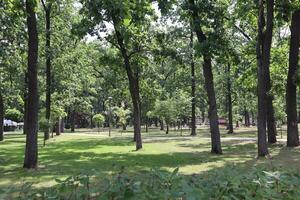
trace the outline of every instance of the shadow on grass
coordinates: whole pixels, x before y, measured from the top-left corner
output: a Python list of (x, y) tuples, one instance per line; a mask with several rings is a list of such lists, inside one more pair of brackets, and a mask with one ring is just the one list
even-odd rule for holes
[[(124, 166), (128, 172), (133, 174), (147, 171), (151, 168), (160, 168), (166, 170), (166, 168), (191, 168), (191, 173), (201, 173), (198, 168), (193, 166), (203, 166), (202, 171), (227, 170), (228, 166), (237, 165), (243, 173), (246, 173), (248, 168), (257, 164), (262, 166), (272, 167), (272, 162), (280, 161), (284, 166), (285, 161), (282, 157), (286, 158), (291, 163), (300, 163), (299, 158), (299, 149), (282, 148), (282, 145), (275, 145), (270, 147), (280, 153), (271, 160), (262, 159), (257, 163), (256, 157), (256, 144), (252, 142), (234, 141), (225, 141), (222, 143), (223, 147), (223, 155), (214, 155), (210, 153), (210, 141), (198, 141), (196, 143), (189, 139), (183, 140), (185, 138), (175, 138), (160, 140), (150, 140), (146, 142), (146, 148), (156, 148), (160, 145), (168, 145), (167, 142), (176, 142), (171, 145), (179, 148), (172, 152), (167, 152), (155, 153), (150, 151), (144, 150), (136, 152), (130, 150), (134, 150), (134, 143), (127, 138), (116, 137), (110, 138), (88, 138), (72, 139), (68, 141), (51, 140), (46, 147), (40, 148), (39, 162), (42, 167), (35, 171), (27, 171), (22, 169), (24, 145), (20, 145), (19, 141), (24, 141), (24, 136), (20, 136), (16, 145), (12, 147), (7, 147), (16, 139), (14, 136), (6, 141), (7, 149), (0, 148), (0, 173), (2, 176), (0, 180), (8, 180), (12, 184), (23, 179), (30, 179), (34, 182), (54, 180), (52, 179), (69, 176), (77, 174), (81, 171), (90, 172), (95, 170), (95, 175), (100, 176), (108, 174), (113, 170), (113, 166)], [(153, 144), (157, 146), (150, 146)], [(187, 142), (192, 141), (192, 143)]]

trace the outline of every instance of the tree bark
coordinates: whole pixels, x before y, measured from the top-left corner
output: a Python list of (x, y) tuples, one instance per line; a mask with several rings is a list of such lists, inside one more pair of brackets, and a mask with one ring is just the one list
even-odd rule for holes
[(263, 37), (264, 39), (263, 32), (265, 20), (264, 17), (264, 7), (263, 0), (259, 0), (259, 5), (258, 26), (258, 32), (256, 50), (257, 55), (258, 75), (258, 84), (257, 88), (258, 92), (258, 121), (257, 125), (258, 129), (258, 156), (265, 156), (269, 154), (267, 146), (266, 135), (266, 118), (267, 104), (266, 100), (267, 96), (266, 77), (266, 67), (264, 64), (263, 49), (264, 51), (263, 44)]
[(23, 123), (24, 123), (23, 128), (23, 133), (25, 136), (26, 132), (26, 122), (25, 124), (28, 107), (27, 109), (28, 90), (28, 72), (25, 72), (24, 77), (24, 95), (23, 93), (24, 97), (23, 96), (24, 100), (24, 108)]
[(166, 123), (166, 134), (170, 133), (169, 132), (169, 125), (170, 124)]
[(64, 119), (61, 119), (60, 128), (60, 132), (63, 133), (64, 133), (64, 122), (65, 124)]
[[(221, 154), (222, 152), (220, 134), (218, 123), (217, 107), (216, 102), (214, 87), (212, 70), (211, 55), (207, 52), (202, 52), (204, 61), (203, 64), (203, 72), (205, 80), (205, 88), (208, 96), (208, 100), (209, 108), (208, 115), (210, 123), (211, 139), (212, 140), (211, 145), (212, 143), (211, 151), (212, 153)], [(189, 0), (190, 8), (192, 12), (193, 27), (198, 39), (198, 42), (201, 44), (206, 43), (207, 39), (201, 28), (198, 13), (197, 7), (196, 6), (194, 0)]]
[(133, 107), (134, 128), (134, 139), (136, 143), (136, 150), (142, 149), (141, 124), (141, 110), (140, 105), (141, 107), (140, 99), (139, 80), (138, 73), (133, 71), (132, 66), (131, 68), (130, 58), (124, 43), (124, 39), (120, 31), (117, 26), (118, 26), (118, 22), (116, 18), (112, 15), (114, 27), (117, 41), (119, 46), (120, 52), (122, 55), (129, 83), (129, 88), (131, 96)]
[(245, 126), (248, 127), (250, 126), (250, 116), (248, 110), (247, 111), (246, 107), (244, 107), (244, 114)]
[(160, 129), (161, 131), (164, 130), (164, 124), (163, 120), (159, 120), (160, 125)]
[(38, 134), (37, 136), (38, 130), (38, 108), (39, 104), (38, 89), (37, 70), (38, 50), (38, 36), (36, 16), (34, 5), (30, 0), (26, 0), (27, 23), (28, 33), (28, 91), (28, 102), (27, 108), (28, 108), (26, 116), (26, 143), (24, 163), (23, 168), (36, 168), (38, 161)]
[(270, 93), (272, 85), (271, 86), (270, 69), (270, 55), (272, 43), (273, 28), (274, 8), (274, 0), (268, 0), (267, 3), (267, 11), (266, 28), (264, 33), (263, 34), (263, 53), (262, 51), (263, 57), (263, 64), (266, 71), (266, 87), (267, 97), (266, 101), (267, 105), (267, 113), (266, 111), (267, 117), (267, 124), (268, 142), (271, 143), (275, 143), (277, 142), (276, 137), (277, 134), (276, 129), (276, 121), (274, 115), (273, 99), (273, 95), (271, 94)]
[(61, 133), (60, 127), (61, 123), (61, 119), (58, 119), (56, 123), (55, 128), (56, 136), (59, 136)]
[[(47, 124), (50, 124), (51, 103), (51, 57), (51, 49), (50, 51), (51, 45), (51, 23), (50, 16), (51, 18), (51, 8), (52, 4), (50, 3), (47, 5), (46, 6), (43, 0), (42, 0), (43, 8), (44, 6), (46, 24), (45, 28), (46, 34), (46, 45), (45, 43), (46, 57), (46, 102), (45, 100), (46, 108), (46, 114), (45, 119), (46, 117)], [(49, 138), (49, 131), (50, 127), (49, 127), (45, 130), (44, 135), (44, 140), (48, 140)]]
[(70, 124), (71, 122), (71, 132), (75, 132), (75, 110), (71, 111), (71, 117), (70, 122), (71, 120)]
[(228, 134), (233, 134), (233, 124), (232, 107), (232, 102), (231, 85), (231, 81), (230, 76), (231, 66), (228, 62), (227, 69), (227, 101), (228, 101), (227, 105), (228, 113)]
[(193, 38), (193, 34), (192, 25), (191, 27), (190, 44), (190, 54), (191, 64), (190, 62), (191, 68), (191, 104), (191, 136), (196, 136), (196, 111), (195, 113), (196, 108), (196, 104), (195, 89), (195, 70), (194, 55)]
[(297, 70), (299, 59), (300, 36), (300, 11), (299, 9), (294, 12), (292, 17), (291, 28), (290, 50), (289, 57), (289, 66), (287, 82), (286, 95), (286, 101), (287, 123), (287, 146), (294, 147), (299, 145), (299, 136), (297, 120), (297, 94), (296, 88), (297, 90), (296, 82)]
[(0, 141), (3, 141), (4, 139), (4, 123), (3, 125), (4, 119), (4, 105), (2, 93), (0, 93)]

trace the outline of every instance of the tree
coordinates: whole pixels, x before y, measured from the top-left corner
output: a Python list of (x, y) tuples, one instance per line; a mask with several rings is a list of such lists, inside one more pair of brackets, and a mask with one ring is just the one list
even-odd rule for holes
[(85, 15), (80, 26), (78, 26), (84, 34), (87, 32), (94, 33), (98, 31), (97, 28), (99, 23), (101, 24), (102, 30), (107, 30), (105, 22), (111, 24), (114, 32), (108, 35), (105, 39), (117, 48), (122, 57), (125, 70), (127, 75), (133, 110), (134, 134), (134, 139), (136, 143), (136, 150), (142, 149), (141, 126), (141, 113), (140, 90), (139, 81), (140, 83), (141, 64), (140, 62), (142, 53), (145, 53), (145, 44), (147, 36), (147, 30), (149, 27), (149, 20), (153, 12), (150, 1), (141, 1), (133, 3), (127, 0), (125, 1), (120, 1), (98, 0), (100, 1), (82, 0), (83, 6), (82, 11)]
[(297, 88), (296, 83), (297, 71), (299, 60), (300, 35), (300, 9), (293, 11), (291, 26), (290, 52), (289, 53), (289, 65), (287, 82), (286, 91), (286, 101), (287, 123), (287, 145), (292, 147), (299, 146), (299, 137), (297, 119)]
[(273, 32), (274, 4), (274, 0), (268, 0), (266, 5), (267, 9), (266, 8), (267, 13), (266, 22), (266, 28), (264, 32), (263, 33), (263, 44), (262, 48), (263, 52), (262, 54), (263, 58), (263, 64), (266, 71), (266, 83), (267, 101), (266, 99), (267, 107), (267, 120), (268, 142), (271, 143), (275, 143), (277, 142), (276, 137), (277, 134), (276, 129), (276, 123), (274, 113), (273, 100), (273, 96), (271, 93), (271, 88), (270, 67), (270, 63), (271, 51)]
[(116, 115), (118, 119), (118, 123), (122, 126), (123, 130), (126, 130), (126, 127), (128, 122), (127, 122), (130, 116), (131, 112), (127, 109), (124, 108), (124, 104), (123, 106), (117, 107), (115, 107), (113, 108), (114, 112)]
[(105, 117), (101, 114), (97, 114), (93, 116), (93, 120), (96, 124), (97, 122), (98, 132), (100, 132), (100, 127), (104, 125), (103, 124), (105, 121)]
[(32, 0), (26, 0), (25, 4), (26, 4), (27, 21), (28, 37), (28, 92), (27, 109), (27, 113), (25, 121), (26, 127), (26, 143), (24, 163), (23, 168), (36, 168), (38, 163), (38, 148), (37, 144), (38, 142), (37, 138), (38, 128), (38, 108), (39, 104), (38, 89), (37, 70), (38, 50), (38, 36), (36, 15), (35, 6), (36, 6), (36, 2)]
[[(45, 22), (46, 42), (45, 46), (46, 56), (46, 112), (45, 114), (46, 120), (49, 124), (51, 109), (51, 13), (52, 3), (51, 1), (47, 1), (41, 0), (42, 4), (45, 14), (45, 18), (46, 24)], [(49, 129), (46, 129), (44, 133), (44, 140), (48, 140), (49, 138)]]
[(192, 105), (191, 114), (191, 135), (194, 136), (196, 135), (196, 104), (195, 87), (195, 68), (194, 57), (194, 53), (193, 48), (194, 50), (193, 43), (193, 37), (194, 37), (192, 28), (191, 26), (190, 44), (190, 48), (191, 54), (190, 52), (191, 72), (191, 107)]
[[(209, 51), (205, 51), (201, 52), (203, 56), (203, 73), (205, 80), (205, 87), (208, 97), (209, 108), (209, 112), (208, 116), (209, 116), (212, 145), (211, 150), (212, 153), (221, 154), (222, 152), (220, 134), (218, 123), (218, 118), (216, 101), (214, 87), (212, 68), (212, 60), (211, 55)], [(191, 16), (192, 20), (193, 28), (195, 32), (198, 39), (198, 42), (203, 46), (208, 47), (207, 37), (202, 30), (200, 22), (200, 20), (198, 12), (198, 8), (194, 0), (189, 0), (189, 8), (191, 12)]]
[[(263, 34), (265, 20), (264, 17), (264, 2), (263, 0), (259, 0), (259, 5), (258, 3), (259, 10), (258, 21), (258, 25), (257, 48), (257, 54), (258, 76), (258, 129), (258, 156), (265, 156), (269, 154), (268, 151), (266, 139), (266, 126), (267, 114), (266, 116), (267, 108), (267, 67), (266, 63), (267, 61), (265, 57), (265, 53), (269, 53), (270, 48), (269, 51), (264, 51), (265, 47), (264, 46), (264, 32)], [(269, 3), (268, 6), (270, 6)]]
[(0, 92), (0, 141), (3, 141), (4, 139), (4, 128), (3, 124), (4, 118), (4, 106), (2, 94)]
[(227, 71), (227, 79), (226, 83), (227, 87), (227, 98), (228, 106), (227, 104), (228, 108), (228, 124), (227, 126), (228, 130), (228, 134), (232, 134), (233, 132), (233, 121), (232, 104), (232, 95), (231, 88), (232, 90), (231, 85), (231, 80), (230, 75), (231, 77), (230, 71), (231, 73), (231, 67), (230, 63), (228, 63), (226, 73)]

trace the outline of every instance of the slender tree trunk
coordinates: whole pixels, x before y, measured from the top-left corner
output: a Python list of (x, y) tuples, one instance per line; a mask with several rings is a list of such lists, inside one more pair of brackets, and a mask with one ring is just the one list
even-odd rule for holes
[(248, 110), (247, 111), (246, 107), (244, 107), (244, 114), (245, 126), (248, 127), (250, 126), (250, 116)]
[(60, 128), (60, 132), (63, 133), (64, 133), (64, 122), (65, 124), (64, 119), (61, 119)]
[(28, 102), (27, 109), (28, 107), (26, 118), (26, 145), (24, 163), (23, 168), (36, 168), (38, 161), (38, 134), (37, 136), (38, 130), (38, 108), (39, 104), (38, 89), (37, 70), (38, 48), (38, 37), (36, 15), (34, 5), (28, 0), (26, 0), (27, 23), (28, 33), (28, 93)]
[(297, 120), (297, 94), (296, 90), (297, 88), (296, 83), (297, 69), (299, 61), (300, 34), (300, 11), (299, 9), (294, 12), (292, 17), (291, 28), (290, 50), (289, 57), (289, 66), (287, 82), (286, 95), (286, 101), (287, 123), (287, 146), (294, 147), (299, 145), (299, 136)]
[[(51, 49), (50, 51), (51, 46), (50, 44), (51, 40), (51, 36), (50, 27), (51, 29), (50, 21), (51, 23), (50, 17), (51, 9), (51, 5), (50, 3), (47, 7), (44, 3), (44, 1), (42, 1), (43, 3), (45, 13), (46, 27), (45, 26), (46, 32), (46, 42), (45, 46), (46, 54), (46, 103), (45, 101), (46, 107), (46, 120), (49, 125), (50, 123), (51, 103)], [(48, 140), (49, 138), (49, 131), (50, 127), (49, 127), (45, 130), (44, 135), (44, 140)]]
[(4, 139), (4, 123), (3, 125), (4, 117), (4, 105), (2, 93), (0, 91), (0, 141), (3, 141)]
[(60, 127), (61, 123), (61, 119), (58, 119), (56, 123), (55, 128), (56, 136), (59, 136), (61, 133)]
[(195, 89), (195, 67), (194, 58), (193, 35), (193, 30), (191, 25), (190, 45), (190, 54), (191, 64), (190, 62), (191, 68), (191, 104), (191, 136), (196, 136), (196, 111), (195, 113), (196, 108), (196, 104)]
[(166, 134), (170, 133), (169, 132), (169, 123), (166, 123)]
[(263, 37), (264, 39), (263, 32), (265, 20), (264, 17), (264, 7), (263, 0), (259, 0), (259, 6), (258, 27), (257, 45), (256, 50), (257, 55), (258, 75), (258, 117), (257, 121), (258, 121), (257, 125), (258, 129), (258, 156), (265, 156), (269, 154), (268, 151), (266, 137), (266, 118), (267, 104), (266, 100), (267, 96), (266, 77), (266, 68), (263, 61), (263, 49), (264, 51), (263, 44)]
[(202, 117), (202, 122), (204, 125), (205, 121), (205, 112), (204, 109), (201, 113)]
[(161, 131), (164, 130), (164, 124), (163, 120), (159, 120), (160, 125), (160, 129)]
[(145, 123), (146, 129), (146, 133), (148, 133), (148, 118), (146, 116), (146, 125)]
[(70, 121), (71, 125), (71, 132), (75, 132), (75, 110), (71, 111), (71, 117), (70, 119), (71, 123)]
[(251, 111), (251, 125), (254, 126), (255, 124), (255, 118), (254, 113), (255, 112)]
[(231, 66), (228, 62), (227, 69), (227, 98), (228, 104), (227, 102), (228, 114), (228, 134), (232, 134), (233, 132), (233, 124), (232, 107), (232, 103), (231, 86), (231, 81), (230, 76)]
[(239, 126), (239, 120), (237, 120), (236, 123), (236, 128), (240, 127)]
[(23, 128), (23, 133), (25, 136), (26, 132), (26, 117), (28, 108), (27, 107), (28, 91), (28, 74), (29, 73), (25, 72), (24, 77), (24, 95), (23, 93), (24, 97), (23, 96), (24, 100), (24, 108), (23, 123), (24, 123)]
[[(208, 113), (210, 123), (211, 139), (212, 140), (211, 145), (212, 143), (211, 151), (212, 153), (221, 154), (222, 152), (220, 134), (218, 123), (217, 107), (216, 102), (214, 87), (212, 70), (211, 55), (207, 52), (202, 52), (203, 56), (203, 71), (205, 82), (205, 87), (208, 97), (209, 110)], [(192, 12), (193, 27), (198, 39), (199, 44), (206, 44), (207, 39), (206, 37), (202, 31), (200, 24), (200, 19), (198, 15), (198, 11), (196, 6), (194, 0), (189, 0), (190, 8)]]
[(137, 71), (134, 72), (132, 68), (130, 63), (130, 59), (126, 48), (124, 44), (124, 40), (122, 35), (120, 31), (117, 27), (118, 23), (117, 19), (113, 16), (113, 21), (116, 37), (124, 62), (124, 64), (126, 71), (129, 83), (129, 88), (133, 105), (134, 128), (134, 139), (136, 143), (136, 150), (142, 149), (141, 125), (141, 109), (139, 83), (139, 75)]
[(273, 100), (273, 96), (274, 95), (270, 94), (271, 89), (270, 66), (270, 55), (272, 43), (273, 28), (274, 8), (274, 0), (268, 0), (267, 3), (267, 14), (266, 25), (266, 29), (263, 36), (263, 47), (262, 51), (263, 57), (263, 63), (266, 73), (266, 87), (267, 97), (266, 101), (267, 105), (267, 120), (268, 142), (271, 143), (275, 143), (277, 142), (276, 137), (277, 134), (276, 129), (276, 123), (274, 113)]

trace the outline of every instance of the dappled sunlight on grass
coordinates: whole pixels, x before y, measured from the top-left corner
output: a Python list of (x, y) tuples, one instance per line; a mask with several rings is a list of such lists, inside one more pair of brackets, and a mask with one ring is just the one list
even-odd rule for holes
[(300, 148), (290, 149), (285, 147), (281, 144), (271, 146), (270, 151), (273, 159), (256, 159), (256, 146), (255, 141), (250, 141), (239, 139), (242, 133), (235, 135), (231, 135), (231, 137), (237, 137), (237, 140), (225, 140), (222, 142), (223, 150), (223, 155), (214, 155), (210, 153), (210, 139), (202, 136), (191, 137), (186, 134), (185, 137), (177, 136), (173, 134), (165, 135), (158, 131), (151, 130), (150, 133), (145, 133), (143, 148), (141, 151), (134, 151), (135, 145), (132, 139), (132, 133), (128, 132), (121, 135), (113, 132), (112, 138), (94, 133), (81, 132), (76, 134), (68, 133), (50, 139), (45, 147), (42, 146), (41, 134), (39, 142), (39, 163), (40, 167), (36, 170), (26, 170), (22, 169), (25, 140), (24, 136), (20, 134), (12, 134), (6, 135), (5, 141), (1, 143), (0, 152), (0, 172), (2, 175), (0, 178), (0, 186), (6, 186), (21, 183), (24, 181), (36, 182), (36, 186), (42, 187), (54, 184), (54, 178), (62, 178), (83, 172), (89, 172), (94, 171), (94, 174), (101, 176), (109, 173), (113, 170), (114, 166), (124, 166), (130, 174), (136, 175), (152, 168), (158, 168), (169, 171), (175, 170), (173, 168), (179, 167), (179, 173), (188, 175), (200, 173), (213, 170), (221, 170), (230, 165), (239, 165), (241, 169), (245, 170), (252, 166), (280, 167), (299, 168), (300, 164), (299, 154)]

